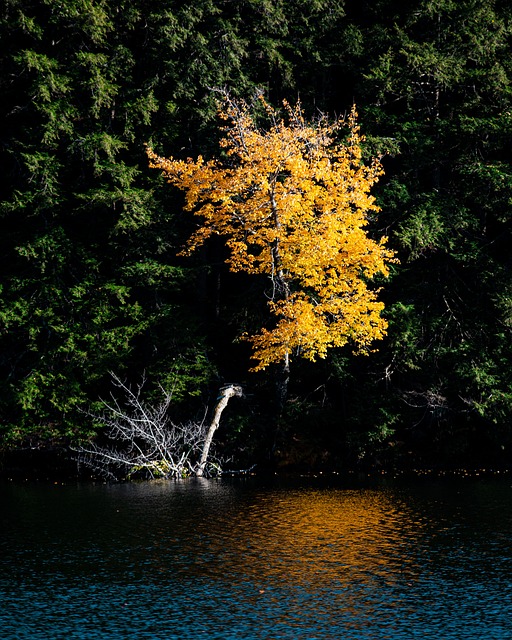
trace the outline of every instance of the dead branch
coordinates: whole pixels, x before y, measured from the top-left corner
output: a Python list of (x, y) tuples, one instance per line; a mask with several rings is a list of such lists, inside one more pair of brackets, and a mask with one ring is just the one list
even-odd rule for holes
[(242, 387), (233, 384), (222, 386), (210, 425), (205, 421), (176, 424), (168, 417), (172, 395), (162, 388), (162, 400), (156, 404), (148, 404), (141, 398), (145, 379), (134, 390), (115, 375), (111, 373), (116, 391), (112, 392), (109, 400), (102, 400), (103, 410), (100, 414), (87, 412), (88, 416), (106, 426), (106, 438), (112, 444), (102, 444), (94, 441), (76, 448), (79, 463), (110, 479), (128, 479), (136, 475), (152, 479), (177, 477), (218, 475), (222, 472), (219, 460), (213, 458), (210, 451), (214, 434), (219, 426), (221, 415), (231, 397), (242, 395)]

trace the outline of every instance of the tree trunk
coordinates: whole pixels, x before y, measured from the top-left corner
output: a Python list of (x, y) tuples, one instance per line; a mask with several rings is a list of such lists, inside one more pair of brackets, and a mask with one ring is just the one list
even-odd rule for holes
[(226, 407), (231, 397), (236, 396), (242, 397), (243, 391), (241, 386), (233, 384), (229, 384), (220, 389), (220, 394), (207, 434), (204, 444), (198, 469), (196, 474), (199, 478), (203, 476), (214, 434), (219, 426), (222, 413)]
[(283, 362), (279, 367), (276, 377), (276, 396), (279, 418), (282, 414), (286, 404), (288, 393), (288, 388), (290, 373), (289, 354), (287, 353)]

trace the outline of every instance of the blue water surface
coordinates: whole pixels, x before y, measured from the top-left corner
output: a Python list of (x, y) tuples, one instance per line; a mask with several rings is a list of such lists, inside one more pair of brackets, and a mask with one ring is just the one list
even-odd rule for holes
[(2, 532), (0, 544), (0, 636), (1, 640), (206, 639), (336, 639), (512, 639), (512, 487), (509, 481), (478, 480), (352, 483), (313, 480), (200, 479), (114, 485), (0, 484)]

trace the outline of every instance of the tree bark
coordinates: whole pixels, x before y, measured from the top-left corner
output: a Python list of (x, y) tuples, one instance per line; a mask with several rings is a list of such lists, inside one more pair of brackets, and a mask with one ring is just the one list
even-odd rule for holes
[(219, 426), (221, 416), (231, 397), (236, 396), (242, 397), (243, 391), (241, 386), (233, 384), (229, 384), (220, 389), (220, 394), (207, 434), (204, 444), (198, 469), (196, 474), (199, 478), (203, 476), (208, 458), (209, 452), (213, 438), (215, 432)]
[(283, 362), (279, 367), (276, 377), (276, 396), (278, 408), (278, 414), (280, 418), (282, 415), (286, 404), (288, 393), (288, 387), (290, 374), (289, 353), (287, 353)]

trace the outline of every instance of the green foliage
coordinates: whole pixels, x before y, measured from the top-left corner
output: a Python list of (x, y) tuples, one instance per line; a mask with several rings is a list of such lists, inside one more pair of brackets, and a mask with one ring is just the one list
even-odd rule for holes
[[(421, 0), (407, 4), (384, 0), (350, 3), (339, 0), (196, 0), (156, 0), (149, 4), (140, 0), (4, 0), (0, 16), (0, 223), (0, 429), (6, 443), (28, 438), (87, 438), (93, 431), (78, 410), (110, 390), (105, 387), (111, 368), (137, 380), (144, 369), (153, 386), (172, 387), (182, 416), (197, 412), (215, 379), (245, 378), (246, 346), (232, 343), (241, 330), (254, 331), (264, 310), (251, 284), (224, 271), (222, 247), (214, 244), (186, 265), (176, 255), (193, 230), (181, 215), (182, 205), (147, 168), (143, 142), (160, 152), (176, 148), (182, 158), (217, 149), (216, 97), (211, 88), (229, 88), (234, 96), (250, 98), (256, 88), (263, 88), (271, 102), (295, 101), (299, 94), (305, 109), (338, 115), (357, 102), (366, 139), (364, 157), (384, 154), (385, 177), (379, 184), (380, 216), (368, 226), (375, 238), (385, 234), (402, 259), (384, 293), (389, 327), (386, 345), (357, 364), (343, 351), (313, 370), (299, 364), (290, 383), (290, 421), (280, 444), (285, 454), (293, 438), (320, 452), (326, 448), (339, 461), (382, 456), (444, 450), (448, 457), (486, 442), (493, 452), (511, 447), (512, 288), (511, 284), (512, 120), (511, 7), (502, 0)], [(246, 379), (255, 394), (237, 441), (261, 452), (275, 441), (269, 428), (258, 431), (268, 398), (268, 378), (261, 374)]]
[(203, 292), (204, 272), (183, 268), (176, 257), (183, 228), (174, 215), (181, 205), (153, 188), (158, 179), (148, 173), (142, 147), (145, 141), (175, 146), (212, 144), (216, 105), (211, 88), (229, 85), (241, 95), (260, 84), (297, 89), (305, 74), (315, 73), (303, 60), (313, 60), (317, 70), (326, 62), (322, 50), (334, 46), (342, 5), (321, 0), (313, 3), (248, 1), (153, 2), (150, 6), (140, 0), (122, 0), (114, 5), (103, 0), (8, 0), (0, 18), (1, 159), (0, 194), (1, 237), (0, 374), (5, 382), (0, 408), (4, 434), (16, 439), (32, 433), (81, 436), (88, 428), (76, 410), (100, 392), (109, 369), (133, 371), (134, 377), (143, 369), (166, 385), (173, 383), (177, 400), (200, 395), (218, 366), (208, 356), (210, 304)]
[[(390, 352), (382, 366), (391, 372), (390, 387), (401, 401), (395, 408), (403, 425), (414, 425), (416, 430), (446, 429), (459, 421), (510, 424), (510, 369), (503, 365), (512, 358), (509, 326), (502, 302), (510, 288), (510, 262), (506, 249), (512, 232), (510, 213), (510, 94), (511, 67), (508, 53), (511, 11), (504, 3), (440, 0), (399, 9), (386, 2), (376, 7), (365, 4), (366, 68), (361, 88), (368, 100), (367, 119), (374, 118), (379, 135), (394, 135), (400, 143), (400, 153), (391, 163), (392, 180), (382, 189), (383, 222), (389, 227), (393, 244), (399, 248), (403, 267), (397, 270), (391, 295), (396, 302), (389, 306)], [(389, 20), (382, 20), (385, 4), (390, 9)]]
[[(0, 372), (5, 382), (0, 415), (5, 437), (11, 441), (33, 435), (82, 437), (89, 430), (78, 410), (102, 391), (108, 371), (143, 367), (162, 375), (173, 367), (183, 395), (194, 393), (207, 381), (212, 369), (173, 364), (206, 357), (202, 339), (194, 334), (192, 314), (184, 321), (185, 312), (176, 308), (176, 301), (188, 277), (175, 261), (175, 230), (150, 186), (150, 178), (139, 169), (145, 139), (150, 135), (160, 105), (148, 83), (157, 84), (161, 69), (150, 67), (146, 86), (139, 81), (155, 56), (154, 45), (138, 47), (146, 27), (142, 12), (130, 1), (114, 8), (102, 1), (68, 0), (57, 4), (45, 1), (11, 2), (1, 19), (2, 109), (2, 158), (5, 171), (1, 179), (0, 210), (3, 232), (0, 244), (3, 252), (0, 324)], [(173, 325), (177, 335), (167, 351), (157, 349), (163, 316)], [(177, 329), (181, 321), (186, 330)]]

